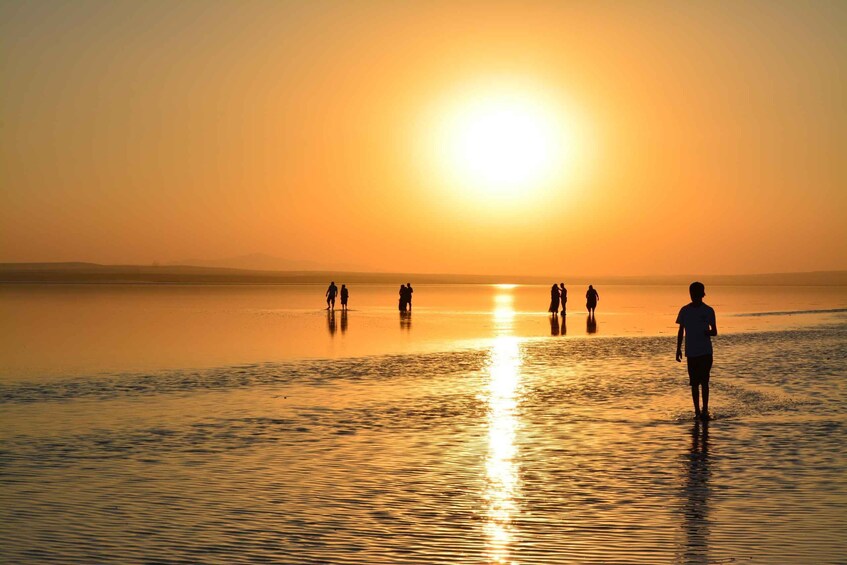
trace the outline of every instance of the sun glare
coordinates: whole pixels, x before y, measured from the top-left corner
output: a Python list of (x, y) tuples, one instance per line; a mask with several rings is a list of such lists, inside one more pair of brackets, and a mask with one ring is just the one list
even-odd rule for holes
[(573, 157), (572, 136), (562, 115), (560, 103), (530, 88), (525, 90), (495, 86), (464, 93), (457, 99), (451, 100), (449, 109), (442, 114), (437, 139), (439, 165), (451, 185), (474, 197), (491, 197), (514, 199), (564, 180)]
[(456, 169), (470, 181), (480, 182), (490, 189), (512, 189), (524, 184), (534, 184), (548, 173), (554, 158), (555, 137), (553, 129), (541, 109), (510, 100), (493, 99), (475, 103), (461, 113), (455, 126), (456, 130), (452, 136), (451, 151)]

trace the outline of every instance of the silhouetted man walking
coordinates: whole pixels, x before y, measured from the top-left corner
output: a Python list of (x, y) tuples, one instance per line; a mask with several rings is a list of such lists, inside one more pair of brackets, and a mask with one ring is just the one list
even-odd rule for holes
[(408, 308), (408, 312), (409, 310), (411, 313), (412, 307), (412, 295), (414, 291), (412, 287), (411, 288), (411, 283), (407, 283), (406, 288), (406, 304)]
[(565, 316), (566, 314), (566, 306), (568, 298), (567, 297), (567, 290), (564, 283), (560, 283), (560, 299), (562, 311), (562, 315)]
[(326, 292), (327, 310), (334, 310), (335, 300), (338, 290), (337, 286), (335, 284), (332, 280)]
[[(676, 320), (679, 325), (676, 354), (676, 361), (681, 362), (683, 337), (685, 341), (685, 355), (687, 359), (687, 367), (696, 419), (708, 420), (709, 382), (713, 359), (713, 353), (711, 337), (717, 335), (716, 319), (714, 310), (702, 301), (705, 294), (705, 286), (699, 282), (692, 282), (689, 288), (691, 302), (681, 308)], [(703, 401), (701, 412), (699, 397), (701, 388)]]

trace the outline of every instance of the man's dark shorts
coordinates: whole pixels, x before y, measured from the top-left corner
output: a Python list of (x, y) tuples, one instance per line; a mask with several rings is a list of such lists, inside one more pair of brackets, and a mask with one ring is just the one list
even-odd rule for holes
[(713, 354), (705, 355), (687, 358), (687, 366), (689, 377), (690, 386), (695, 386), (704, 384), (708, 384), (710, 376), (710, 372), (713, 362)]

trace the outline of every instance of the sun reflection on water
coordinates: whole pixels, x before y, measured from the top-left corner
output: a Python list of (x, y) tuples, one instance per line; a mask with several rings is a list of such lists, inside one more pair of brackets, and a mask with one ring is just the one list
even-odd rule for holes
[(495, 296), (494, 321), (496, 337), (492, 347), (489, 366), (488, 401), (488, 455), (486, 461), (487, 486), (485, 496), (487, 506), (485, 529), (488, 556), (491, 563), (510, 563), (510, 547), (515, 534), (513, 519), (518, 511), (519, 477), (515, 439), (519, 424), (517, 405), (521, 363), (519, 339), (511, 335), (514, 316), (513, 301), (510, 288), (499, 288), (500, 292)]

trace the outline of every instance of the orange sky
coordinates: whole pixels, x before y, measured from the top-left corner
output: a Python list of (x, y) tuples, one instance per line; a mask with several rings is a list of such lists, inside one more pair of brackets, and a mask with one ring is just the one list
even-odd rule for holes
[[(847, 142), (847, 3), (839, 2), (281, 2), (85, 2), (4, 2), (0, 8), (1, 37), (0, 261), (83, 261), (144, 264), (257, 253), (384, 271), (548, 274), (708, 274), (847, 269), (847, 169), (843, 155)], [(535, 98), (573, 143), (556, 154), (557, 173), (542, 186), (524, 186), (503, 197), (473, 188), (434, 156), (451, 142), (437, 135), (440, 122), (472, 107), (491, 87)]]

